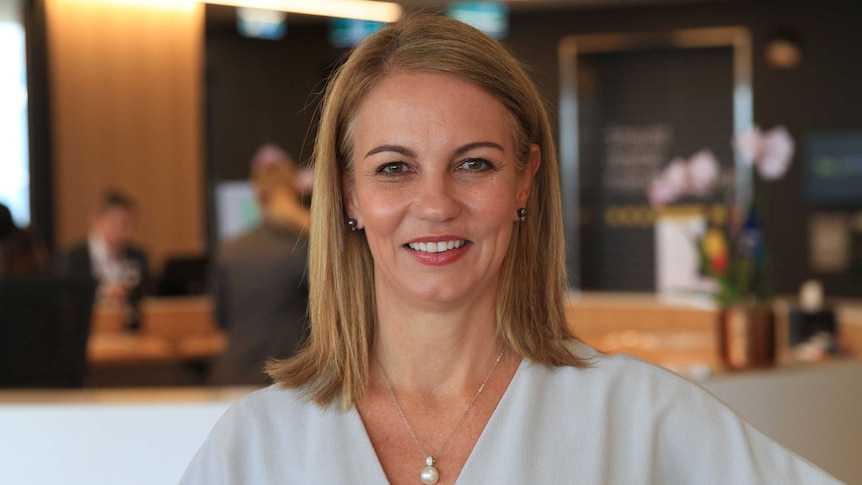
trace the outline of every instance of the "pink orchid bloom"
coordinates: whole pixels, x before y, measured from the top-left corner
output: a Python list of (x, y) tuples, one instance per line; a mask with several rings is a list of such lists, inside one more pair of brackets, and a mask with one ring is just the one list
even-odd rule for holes
[(719, 177), (719, 163), (714, 153), (707, 149), (702, 149), (696, 153), (690, 158), (688, 163), (689, 181), (689, 192), (695, 196), (707, 196), (712, 190)]
[(688, 191), (689, 182), (688, 167), (686, 161), (681, 158), (675, 158), (666, 166), (661, 175), (662, 183), (678, 197), (684, 194)]
[(779, 179), (787, 172), (792, 161), (795, 149), (794, 141), (784, 126), (779, 126), (767, 132), (763, 138), (762, 152), (761, 156), (756, 162), (756, 166), (759, 174), (764, 180), (771, 181)]
[(661, 178), (657, 177), (652, 180), (647, 191), (647, 197), (651, 206), (656, 209), (661, 208), (675, 200), (678, 196), (672, 188)]
[(733, 137), (732, 144), (734, 150), (738, 156), (740, 156), (743, 162), (748, 165), (753, 165), (761, 156), (763, 145), (763, 135), (758, 125), (746, 131), (738, 133)]

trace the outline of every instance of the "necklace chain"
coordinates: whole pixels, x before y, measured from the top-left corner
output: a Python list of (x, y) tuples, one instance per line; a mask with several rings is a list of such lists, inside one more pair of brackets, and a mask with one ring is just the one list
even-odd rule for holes
[(491, 376), (499, 363), (505, 351), (505, 345), (501, 350), (492, 366), (471, 401), (450, 433), (434, 454), (430, 455), (425, 452), (409, 422), (398, 400), (379, 359), (375, 355), (375, 361), (390, 395), (401, 417), (417, 447), (422, 454), (430, 459), (428, 466), (433, 465), (440, 453), (448, 444), (455, 433), (462, 423), (484, 389)]

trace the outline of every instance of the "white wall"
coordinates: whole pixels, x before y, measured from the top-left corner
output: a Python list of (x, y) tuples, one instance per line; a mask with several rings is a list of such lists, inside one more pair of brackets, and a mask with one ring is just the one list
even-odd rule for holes
[(66, 395), (72, 402), (64, 402), (61, 393), (0, 393), (0, 483), (28, 485), (55, 484), (78, 485), (144, 485), (177, 483), (185, 468), (217, 420), (234, 400), (249, 390), (235, 390), (228, 392), (177, 389), (152, 391), (66, 391)]
[(705, 387), (733, 408), (765, 434), (804, 458), (849, 484), (862, 484), (862, 361), (824, 363), (765, 372), (744, 373), (717, 378), (703, 383)]

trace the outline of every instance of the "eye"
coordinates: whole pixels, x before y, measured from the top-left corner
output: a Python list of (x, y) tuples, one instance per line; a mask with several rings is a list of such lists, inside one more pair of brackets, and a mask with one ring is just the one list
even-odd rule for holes
[(383, 165), (377, 169), (377, 173), (393, 176), (394, 175), (398, 175), (407, 172), (408, 168), (406, 164), (402, 162), (392, 162)]
[(487, 160), (478, 158), (472, 158), (464, 160), (457, 168), (475, 172), (486, 171), (494, 168), (493, 164)]

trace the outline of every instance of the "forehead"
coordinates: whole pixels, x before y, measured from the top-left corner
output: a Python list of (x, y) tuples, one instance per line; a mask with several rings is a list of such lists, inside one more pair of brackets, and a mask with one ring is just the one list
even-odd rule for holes
[[(395, 71), (384, 76), (366, 95), (359, 105), (352, 123), (351, 132), (354, 143), (377, 142), (376, 138), (396, 136), (430, 138), (444, 134), (449, 138), (464, 138), (483, 137), (504, 138), (510, 142), (513, 136), (512, 116), (501, 102), (479, 85), (451, 74), (409, 71)], [(378, 140), (389, 142), (396, 140)]]

